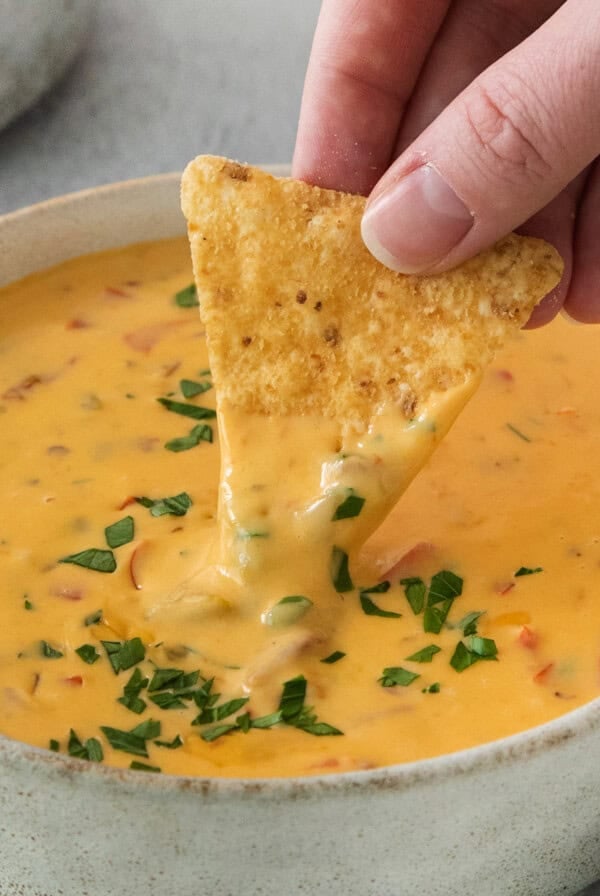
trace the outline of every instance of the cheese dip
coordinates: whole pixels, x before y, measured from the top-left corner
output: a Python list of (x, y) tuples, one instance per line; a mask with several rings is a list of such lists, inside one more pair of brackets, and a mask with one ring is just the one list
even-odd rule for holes
[[(220, 458), (213, 388), (191, 275), (187, 240), (177, 239), (84, 257), (28, 278), (1, 290), (0, 403), (3, 445), (0, 485), (5, 507), (0, 526), (0, 731), (13, 738), (93, 761), (166, 773), (238, 777), (309, 775), (389, 765), (462, 749), (540, 724), (596, 697), (600, 684), (600, 524), (599, 410), (595, 384), (599, 333), (558, 323), (520, 336), (486, 372), (482, 386), (405, 496), (355, 559), (343, 530), (363, 512), (360, 459), (330, 444), (330, 481), (349, 467), (354, 486), (330, 493), (325, 512), (334, 532), (325, 548), (303, 541), (303, 529), (282, 533), (277, 482), (303, 493), (302, 457), (328, 436), (291, 420), (287, 434), (274, 421), (228, 417), (235, 430), (235, 472), (253, 503), (248, 525), (231, 528), (231, 547), (240, 563), (262, 556), (279, 525), (277, 560), (269, 563), (250, 601), (235, 600), (221, 584), (198, 592), (198, 574), (214, 553)], [(439, 440), (434, 407), (422, 422), (419, 438)], [(243, 445), (255, 462), (244, 466)], [(283, 579), (298, 586), (281, 593)]]

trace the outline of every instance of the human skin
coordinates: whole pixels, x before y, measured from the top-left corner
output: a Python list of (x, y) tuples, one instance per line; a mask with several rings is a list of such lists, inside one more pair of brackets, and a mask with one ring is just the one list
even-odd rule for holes
[(363, 221), (363, 238), (374, 255), (390, 267), (406, 273), (434, 273), (457, 265), (513, 229), (546, 239), (557, 247), (566, 263), (562, 282), (536, 309), (529, 325), (538, 326), (551, 320), (561, 308), (573, 321), (600, 322), (600, 114), (600, 3), (596, 0), (403, 0), (324, 0), (308, 65), (292, 174), (311, 183), (370, 196)]

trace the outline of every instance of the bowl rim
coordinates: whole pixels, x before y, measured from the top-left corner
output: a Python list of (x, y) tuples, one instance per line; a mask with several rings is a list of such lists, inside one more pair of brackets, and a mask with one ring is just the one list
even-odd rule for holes
[[(185, 791), (191, 794), (245, 796), (261, 794), (285, 797), (308, 797), (325, 792), (331, 793), (361, 790), (403, 790), (418, 784), (427, 784), (441, 778), (445, 779), (534, 759), (577, 737), (584, 738), (600, 726), (600, 696), (547, 722), (505, 737), (464, 749), (427, 758), (373, 769), (303, 776), (221, 777), (144, 773), (144, 789), (162, 793)], [(7, 758), (12, 766), (18, 761), (42, 763), (51, 773), (75, 775), (84, 773), (104, 786), (108, 783), (133, 787), (139, 784), (141, 775), (133, 770), (86, 761), (20, 741), (0, 733), (0, 762)], [(0, 231), (4, 231), (24, 219), (60, 209), (64, 206), (111, 196), (118, 192), (134, 189), (151, 190), (176, 186), (181, 176), (178, 171), (115, 182), (68, 193), (14, 210), (0, 216)], [(282, 176), (289, 173), (289, 165), (262, 165), (272, 173)], [(34, 265), (29, 274), (46, 269)]]

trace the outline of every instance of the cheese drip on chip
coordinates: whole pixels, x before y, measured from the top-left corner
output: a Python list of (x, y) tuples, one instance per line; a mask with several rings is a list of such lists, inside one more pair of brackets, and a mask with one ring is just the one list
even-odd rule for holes
[(173, 602), (225, 600), (273, 625), (317, 602), (323, 615), (333, 618), (340, 599), (361, 576), (359, 550), (390, 511), (476, 389), (483, 370), (503, 342), (526, 322), (537, 302), (559, 282), (563, 265), (555, 249), (539, 240), (510, 234), (489, 250), (451, 272), (425, 278), (398, 274), (378, 263), (365, 248), (359, 230), (365, 199), (283, 179), (226, 159), (204, 156), (190, 163), (182, 180), (182, 207), (187, 220), (200, 307), (216, 389), (222, 454), (218, 542), (197, 578), (172, 595)]

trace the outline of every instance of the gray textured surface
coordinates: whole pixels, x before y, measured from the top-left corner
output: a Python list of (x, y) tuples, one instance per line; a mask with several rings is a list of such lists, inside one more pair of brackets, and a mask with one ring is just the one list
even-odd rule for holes
[(252, 162), (288, 161), (291, 156), (304, 72), (320, 0), (98, 0), (87, 44), (67, 76), (33, 109), (0, 134), (0, 213), (72, 190), (132, 177), (181, 169), (189, 159), (200, 152), (217, 152)]
[[(70, 191), (117, 180), (180, 169), (197, 152), (218, 152), (253, 162), (286, 161), (291, 155), (303, 76), (320, 0), (97, 0), (94, 20), (85, 49), (63, 81), (32, 110), (0, 134), (0, 213)], [(586, 896), (600, 896), (600, 884), (586, 890)]]

